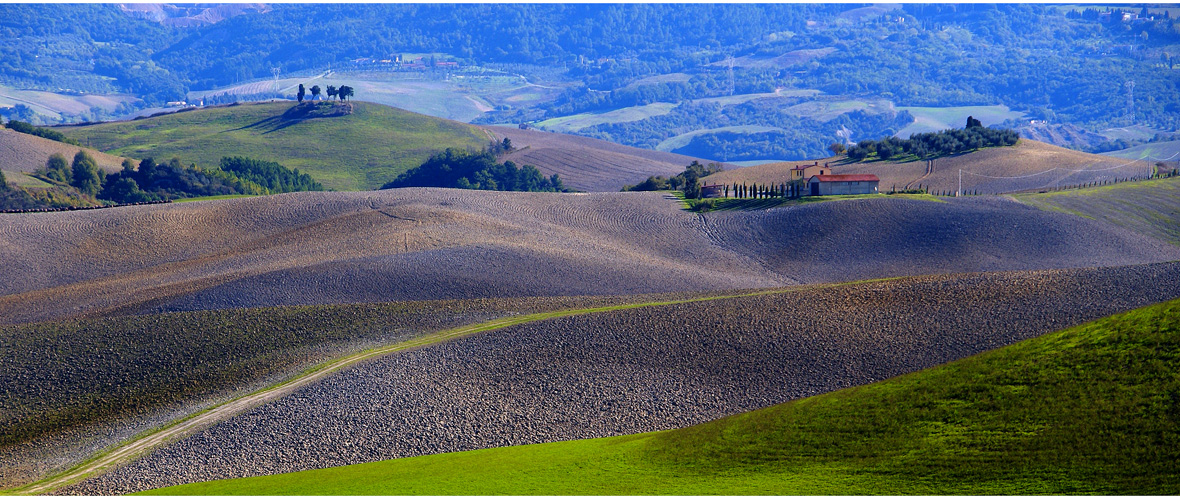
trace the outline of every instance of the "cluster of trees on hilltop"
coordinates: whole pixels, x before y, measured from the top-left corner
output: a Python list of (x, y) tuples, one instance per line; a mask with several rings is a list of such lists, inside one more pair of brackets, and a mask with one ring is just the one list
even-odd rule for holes
[(672, 177), (652, 176), (637, 185), (623, 187), (621, 191), (648, 191), (671, 190), (682, 190), (687, 199), (696, 199), (700, 197), (701, 191), (700, 179), (709, 175), (723, 171), (721, 165), (714, 163), (703, 165), (695, 160), (682, 172)]
[[(879, 159), (888, 160), (908, 156), (926, 159), (972, 151), (987, 147), (1000, 147), (1016, 145), (1019, 140), (1019, 135), (1015, 130), (984, 127), (972, 117), (968, 117), (968, 126), (963, 129), (953, 129), (929, 133), (912, 134), (908, 140), (890, 136), (879, 140), (863, 140), (848, 148), (845, 154), (854, 161), (861, 161), (873, 156)], [(839, 153), (839, 145), (832, 145), (832, 152)]]
[[(326, 89), (327, 95), (332, 98), (338, 98), (342, 101), (355, 94), (354, 90), (351, 86), (343, 85), (338, 88), (332, 85), (328, 85)], [(313, 100), (319, 97), (321, 90), (319, 86), (315, 85), (308, 89), (301, 83), (298, 86), (296, 97), (298, 102), (302, 103), (307, 93), (309, 89)]]
[(448, 148), (441, 153), (435, 154), (422, 164), (403, 173), (394, 180), (383, 185), (382, 189), (405, 187), (442, 187), (485, 190), (543, 192), (571, 192), (564, 186), (557, 173), (547, 178), (535, 166), (527, 165), (519, 167), (511, 160), (500, 164), (490, 151), (474, 152)]

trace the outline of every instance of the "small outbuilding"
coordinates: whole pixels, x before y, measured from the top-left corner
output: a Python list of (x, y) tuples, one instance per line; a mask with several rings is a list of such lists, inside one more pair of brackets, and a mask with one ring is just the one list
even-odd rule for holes
[(815, 175), (810, 177), (807, 182), (809, 195), (816, 196), (839, 195), (873, 194), (878, 193), (879, 179), (876, 175), (868, 174), (851, 174), (847, 175)]

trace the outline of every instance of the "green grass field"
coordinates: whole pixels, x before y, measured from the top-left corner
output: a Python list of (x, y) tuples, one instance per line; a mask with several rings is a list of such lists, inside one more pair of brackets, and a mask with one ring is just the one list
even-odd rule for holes
[(695, 103), (716, 103), (724, 106), (741, 104), (747, 102), (758, 99), (780, 97), (815, 97), (823, 92), (811, 89), (781, 89), (775, 92), (746, 94), (738, 94), (730, 96), (703, 98), (694, 100)]
[(1180, 212), (1180, 176), (1162, 179), (1129, 182), (1090, 188), (1043, 193), (1023, 194), (1013, 196), (1017, 200), (1044, 210), (1062, 212), (1107, 222), (1166, 241), (1175, 245), (1180, 245), (1180, 223), (1175, 215)]
[(30, 175), (24, 172), (17, 171), (3, 170), (3, 174), (6, 180), (9, 185), (27, 188), (48, 188), (53, 186), (44, 181)]
[(203, 201), (216, 200), (233, 199), (251, 197), (255, 197), (252, 195), (245, 195), (238, 194), (234, 195), (222, 195), (206, 196), (176, 199), (174, 202), (188, 202)]
[(635, 435), (434, 455), (288, 474), (184, 485), (147, 492), (170, 495), (275, 495), (534, 494), (579, 495), (633, 494), (724, 495), (913, 494), (932, 495), (1058, 494), (1153, 495), (1180, 491), (1180, 311), (1180, 299), (1110, 317), (912, 374), (787, 403), (683, 429)]
[(175, 156), (185, 162), (207, 167), (218, 165), (221, 157), (236, 155), (280, 163), (290, 168), (297, 168), (333, 190), (360, 190), (376, 188), (446, 147), (481, 148), (489, 141), (485, 134), (472, 126), (413, 113), (377, 104), (354, 101), (352, 114), (318, 117), (287, 112), (296, 105), (290, 101), (207, 108), (133, 121), (61, 128), (66, 135), (101, 150), (138, 159), (149, 157), (166, 160)]

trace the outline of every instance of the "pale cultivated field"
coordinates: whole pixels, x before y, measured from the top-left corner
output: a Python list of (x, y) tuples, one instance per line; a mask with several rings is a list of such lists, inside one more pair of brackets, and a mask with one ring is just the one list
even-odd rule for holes
[(578, 190), (616, 192), (626, 185), (636, 185), (651, 176), (671, 176), (679, 173), (695, 159), (704, 164), (709, 161), (677, 154), (630, 147), (591, 138), (507, 127), (483, 127), (500, 141), (507, 136), (517, 150), (500, 159), (535, 166), (547, 175), (558, 174), (565, 184)]
[(927, 174), (926, 161), (891, 162), (881, 161), (841, 164), (842, 157), (766, 164), (727, 171), (705, 178), (704, 182), (725, 184), (740, 183), (778, 184), (788, 180), (790, 168), (817, 161), (821, 164), (830, 163), (834, 174), (876, 174), (881, 180), (879, 186), (882, 192), (915, 188), (920, 184), (932, 191), (954, 192), (959, 186), (959, 171), (963, 170), (962, 183), (963, 191), (990, 194), (1042, 189), (1133, 177), (1142, 178), (1151, 174), (1154, 163), (1079, 152), (1023, 138), (1017, 145), (1010, 147), (990, 148), (970, 153), (935, 159), (933, 173)]
[(120, 171), (123, 158), (107, 154), (91, 149), (76, 146), (10, 130), (5, 128), (0, 128), (0, 169), (8, 171), (31, 172), (39, 168), (44, 167), (49, 157), (57, 152), (70, 161), (79, 150), (86, 150), (96, 161), (100, 168), (108, 172), (115, 172)]
[(486, 192), (442, 189), (399, 189), (375, 192), (321, 192), (88, 211), (0, 216), (0, 260), (11, 277), (0, 283), (0, 322), (17, 323), (75, 316), (145, 311), (423, 299), (669, 292), (748, 288), (928, 273), (1120, 265), (1180, 259), (1180, 248), (1128, 229), (1066, 213), (1047, 212), (1000, 198), (969, 198), (947, 203), (899, 199), (850, 200), (748, 212), (689, 213), (662, 193), (563, 194)]

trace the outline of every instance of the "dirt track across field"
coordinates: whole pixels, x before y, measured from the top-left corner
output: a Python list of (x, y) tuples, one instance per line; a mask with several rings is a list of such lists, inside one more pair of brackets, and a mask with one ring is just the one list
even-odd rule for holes
[(837, 389), (867, 383), (929, 367), (1104, 316), (1180, 296), (1180, 263), (1132, 267), (915, 277), (831, 287), (799, 288), (790, 292), (620, 310), (527, 323), (376, 359), (337, 373), (164, 448), (128, 466), (61, 491), (70, 494), (115, 494), (196, 481), (295, 471), (425, 454), (624, 434), (679, 427)]

